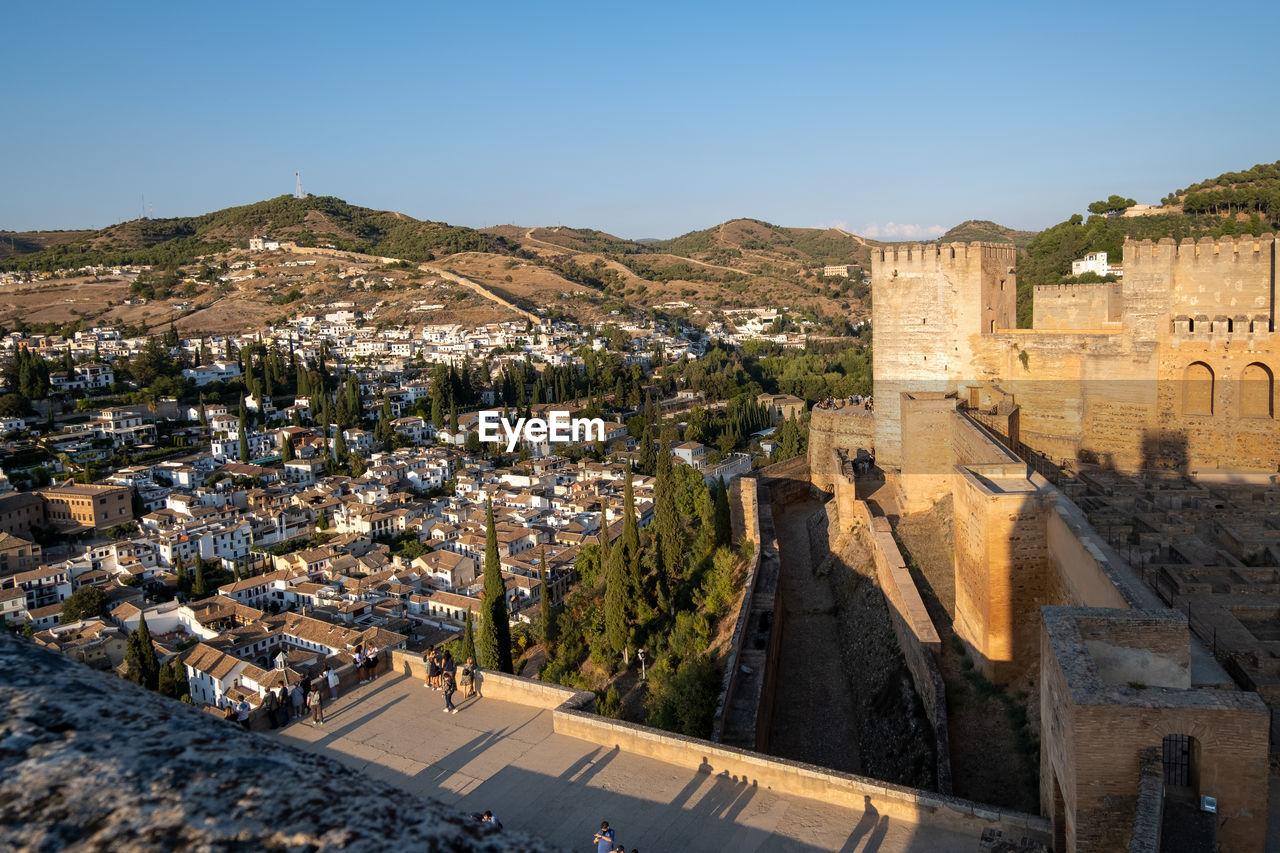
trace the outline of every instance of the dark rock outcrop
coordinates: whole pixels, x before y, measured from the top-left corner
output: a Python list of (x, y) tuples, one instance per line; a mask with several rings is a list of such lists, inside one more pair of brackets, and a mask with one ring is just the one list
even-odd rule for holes
[(0, 849), (19, 851), (172, 851), (177, 850), (342, 851), (549, 851), (558, 849), (536, 838), (485, 828), (442, 803), (411, 795), (329, 760), (242, 730), (182, 703), (162, 697), (0, 632)]

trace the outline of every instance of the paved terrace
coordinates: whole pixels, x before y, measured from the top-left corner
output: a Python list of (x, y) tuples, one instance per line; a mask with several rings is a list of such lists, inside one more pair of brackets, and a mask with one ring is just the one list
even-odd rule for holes
[[(618, 842), (645, 851), (907, 851), (973, 851), (978, 850), (981, 827), (923, 826), (884, 814), (865, 796), (863, 808), (846, 808), (812, 797), (780, 793), (738, 776), (714, 773), (704, 756), (702, 771), (554, 732), (552, 708), (486, 696), (459, 702), (459, 714), (442, 714), (443, 694), (424, 688), (420, 676), (389, 674), (344, 695), (328, 709), (323, 727), (300, 721), (276, 736), (299, 747), (327, 755), (393, 786), (438, 799), (467, 813), (492, 809), (509, 829), (528, 832), (571, 849), (587, 849), (601, 820), (609, 820), (616, 830)], [(488, 692), (509, 695), (495, 684)]]

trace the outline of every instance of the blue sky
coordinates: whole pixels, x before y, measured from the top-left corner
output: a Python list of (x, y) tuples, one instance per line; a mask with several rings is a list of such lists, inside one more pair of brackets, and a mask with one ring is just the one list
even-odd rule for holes
[(155, 217), (196, 214), (292, 192), (297, 169), (308, 191), (429, 219), (479, 227), (505, 223), (594, 227), (630, 238), (669, 237), (743, 215), (792, 226), (837, 225), (886, 240), (924, 236), (972, 217), (1024, 228), (1045, 228), (1114, 191), (1146, 203), (1200, 179), (1280, 158), (1280, 115), (1269, 92), (1274, 50), (1269, 28), (1216, 8), (1176, 3), (603, 3), (28, 3), (6, 2), (0, 79), (6, 80), (0, 148), (0, 229), (100, 227), (139, 216), (144, 195)]

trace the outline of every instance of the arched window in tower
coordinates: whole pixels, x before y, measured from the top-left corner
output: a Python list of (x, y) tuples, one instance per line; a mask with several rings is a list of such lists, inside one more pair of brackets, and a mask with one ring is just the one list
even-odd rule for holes
[(1240, 392), (1241, 406), (1241, 416), (1246, 417), (1269, 418), (1274, 417), (1274, 378), (1270, 368), (1260, 363), (1251, 363), (1242, 371)]
[(1183, 411), (1185, 415), (1213, 415), (1214, 375), (1212, 369), (1204, 362), (1194, 362), (1186, 368), (1183, 386)]

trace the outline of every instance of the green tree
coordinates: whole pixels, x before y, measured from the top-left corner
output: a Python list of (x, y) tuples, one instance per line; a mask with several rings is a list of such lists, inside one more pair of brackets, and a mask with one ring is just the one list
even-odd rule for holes
[(618, 542), (610, 550), (605, 568), (605, 633), (607, 642), (614, 652), (623, 654), (625, 663), (627, 659), (629, 633), (628, 628), (628, 603), (631, 591), (631, 583), (625, 567), (626, 551), (624, 544)]
[(547, 648), (548, 657), (555, 637), (555, 621), (552, 614), (551, 597), (548, 586), (549, 574), (547, 569), (545, 545), (541, 548), (539, 564), (540, 596), (540, 625), (542, 642)]
[(295, 460), (295, 450), (291, 436), (286, 435), (281, 454), (282, 463), (286, 463)]
[(61, 624), (69, 624), (85, 619), (107, 616), (110, 601), (107, 594), (96, 586), (86, 584), (75, 590), (62, 604), (60, 619)]
[(1130, 207), (1136, 205), (1136, 201), (1131, 198), (1125, 198), (1113, 193), (1108, 199), (1094, 202), (1088, 205), (1088, 212), (1094, 214), (1120, 213)]
[(242, 420), (238, 428), (239, 454), (239, 461), (248, 463), (250, 456), (248, 441), (244, 422)]
[(191, 580), (180, 555), (174, 555), (173, 566), (177, 581), (178, 592), (181, 598), (185, 599), (189, 597), (191, 592)]
[(715, 541), (716, 546), (724, 546), (730, 544), (731, 538), (731, 514), (729, 498), (729, 487), (718, 477), (713, 486)]
[(514, 670), (511, 649), (510, 626), (505, 585), (501, 572), (497, 548), (496, 532), (491, 501), (486, 500), (486, 547), (484, 569), (484, 597), (481, 610), (482, 614), (478, 647), (480, 666), (511, 674)]
[(661, 568), (668, 586), (673, 589), (682, 572), (680, 568), (685, 548), (684, 534), (675, 503), (675, 490), (670, 443), (664, 440), (659, 447), (656, 465), (654, 522), (655, 536), (659, 540), (662, 560)]
[(159, 680), (160, 666), (144, 615), (139, 618), (138, 626), (130, 635), (127, 645), (125, 658), (128, 668), (128, 675), (130, 680), (153, 691), (157, 689)]
[(209, 593), (206, 588), (205, 573), (205, 566), (203, 558), (198, 556), (196, 563), (191, 593), (192, 600), (199, 600), (208, 597)]
[(469, 659), (475, 660), (476, 656), (476, 648), (472, 617), (470, 609), (465, 613), (464, 630), (462, 641), (461, 662), (464, 662)]

